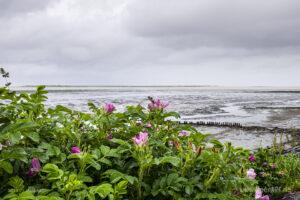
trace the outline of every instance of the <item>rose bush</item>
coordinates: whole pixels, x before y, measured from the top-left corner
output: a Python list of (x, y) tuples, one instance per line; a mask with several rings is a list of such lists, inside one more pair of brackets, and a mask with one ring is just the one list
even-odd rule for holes
[(275, 199), (280, 199), (282, 194), (300, 190), (300, 160), (298, 155), (288, 154), (290, 155), (282, 155), (281, 148), (278, 148), (276, 144), (272, 148), (266, 149), (261, 148), (253, 154), (249, 156), (250, 165), (248, 166), (253, 168), (257, 174), (256, 179), (258, 182), (259, 187), (263, 192), (268, 194)]
[[(230, 143), (224, 144), (199, 132), (190, 125), (183, 125), (169, 118), (179, 118), (178, 113), (165, 111), (168, 104), (157, 99), (151, 99), (147, 109), (141, 106), (128, 106), (124, 112), (117, 112), (115, 106), (110, 103), (100, 106), (89, 103), (90, 113), (84, 113), (59, 105), (54, 108), (46, 108), (44, 102), (47, 98), (45, 89), (40, 85), (34, 93), (20, 93), (12, 92), (6, 86), (0, 89), (0, 186), (0, 198), (5, 199), (142, 199), (252, 199), (259, 196), (265, 198), (273, 193), (262, 191), (264, 195), (257, 192), (257, 187), (263, 190), (267, 186), (272, 186), (272, 180), (264, 181), (260, 175), (261, 171), (275, 177), (286, 185), (289, 181), (299, 181), (299, 157), (294, 155), (282, 156), (276, 160), (263, 157), (268, 153), (260, 151), (255, 152), (249, 160), (250, 150), (232, 147)], [(267, 170), (262, 170), (262, 162), (267, 162)], [(272, 162), (276, 168), (270, 167)], [(295, 184), (293, 190), (298, 189)]]

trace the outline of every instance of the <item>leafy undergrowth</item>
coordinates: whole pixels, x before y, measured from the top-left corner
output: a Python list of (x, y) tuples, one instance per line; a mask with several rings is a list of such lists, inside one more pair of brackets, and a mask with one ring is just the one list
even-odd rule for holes
[(198, 132), (195, 128), (167, 119), (180, 117), (176, 112), (165, 112), (166, 103), (150, 98), (148, 108), (140, 106), (130, 106), (122, 113), (116, 111), (113, 103), (98, 107), (89, 102), (90, 113), (79, 112), (59, 105), (54, 108), (45, 108), (44, 103), (47, 93), (41, 85), (33, 94), (12, 92), (6, 87), (0, 88), (0, 198), (5, 199), (138, 199), (218, 199), (222, 200), (231, 199), (277, 199), (285, 193), (300, 190), (300, 157), (295, 155), (281, 155), (273, 149), (263, 149), (252, 153), (248, 150), (240, 148), (235, 148), (229, 143), (222, 144), (218, 141)]

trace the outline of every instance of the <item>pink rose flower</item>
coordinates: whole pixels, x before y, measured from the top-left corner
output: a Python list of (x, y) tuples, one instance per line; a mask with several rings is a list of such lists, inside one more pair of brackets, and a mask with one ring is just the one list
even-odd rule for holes
[(146, 128), (152, 128), (152, 127), (151, 123), (147, 123), (146, 126)]
[(110, 103), (106, 103), (103, 108), (104, 108), (105, 112), (109, 114), (110, 114), (116, 109), (114, 105), (115, 104)]
[(257, 188), (255, 194), (255, 199), (262, 200), (269, 200), (270, 199), (268, 195), (264, 195), (264, 197), (262, 191), (260, 188)]
[(162, 110), (168, 106), (169, 104), (169, 103), (161, 101), (160, 99), (154, 99), (148, 104), (148, 108), (150, 111), (157, 110)]
[(185, 137), (186, 135), (186, 137), (190, 135), (190, 132), (183, 130), (177, 135), (180, 137)]
[(112, 133), (109, 133), (106, 137), (106, 139), (110, 141), (111, 139), (112, 141), (113, 137)]
[(254, 170), (254, 168), (253, 170), (252, 168), (248, 170), (247, 173), (247, 177), (250, 179), (255, 179), (256, 178), (256, 174)]
[(148, 140), (148, 133), (146, 132), (140, 132), (139, 134), (132, 138), (134, 142), (137, 146), (141, 146), (146, 145), (146, 144)]
[(81, 153), (81, 151), (79, 147), (75, 146), (71, 148), (71, 153), (73, 154), (77, 154)]
[(31, 161), (31, 166), (28, 173), (28, 176), (32, 177), (38, 174), (41, 170), (41, 166), (40, 162), (38, 158), (33, 158)]
[(261, 200), (269, 200), (270, 199), (268, 195), (263, 195), (265, 196), (261, 197)]
[(261, 188), (256, 188), (255, 197), (255, 199), (260, 199), (262, 196), (262, 192)]
[(255, 163), (256, 159), (254, 155), (255, 154), (251, 154), (248, 159), (249, 161), (253, 163), (254, 161)]

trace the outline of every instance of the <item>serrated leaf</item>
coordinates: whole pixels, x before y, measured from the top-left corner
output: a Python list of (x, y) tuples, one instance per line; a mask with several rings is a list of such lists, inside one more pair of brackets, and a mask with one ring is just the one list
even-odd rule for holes
[(121, 179), (127, 180), (130, 184), (133, 184), (139, 180), (136, 177), (125, 174), (122, 173), (116, 170), (110, 169), (112, 170), (108, 170), (103, 174), (109, 177), (111, 182), (114, 183), (118, 182)]
[(63, 170), (59, 169), (55, 164), (48, 163), (43, 167), (42, 172), (47, 173), (47, 178), (48, 180), (52, 180), (61, 179), (61, 177), (62, 177), (64, 173)]
[(24, 187), (24, 183), (23, 179), (19, 178), (21, 177), (16, 176), (15, 177), (11, 177), (9, 180), (8, 185), (9, 185), (15, 189), (16, 190), (20, 192), (23, 191)]
[(106, 198), (109, 194), (114, 192), (114, 191), (111, 184), (107, 183), (103, 183), (105, 184), (102, 184), (98, 186), (96, 186), (90, 187), (90, 193), (94, 194), (98, 194), (101, 198)]
[(22, 148), (14, 148), (14, 149), (6, 151), (2, 151), (1, 153), (1, 157), (4, 159), (13, 159), (20, 160), (26, 163), (28, 162), (27, 158), (27, 154), (25, 150)]
[(155, 164), (159, 165), (160, 164), (169, 163), (176, 167), (178, 167), (180, 163), (180, 159), (178, 157), (172, 156), (166, 156), (159, 158), (159, 160), (155, 160)]
[(110, 151), (110, 148), (107, 146), (102, 145), (100, 146), (100, 150), (102, 154), (102, 155), (106, 156)]
[(112, 165), (111, 161), (108, 159), (103, 157), (103, 158), (100, 159), (100, 163), (101, 162), (110, 166)]
[(0, 168), (1, 168), (7, 172), (8, 174), (12, 174), (13, 172), (13, 167), (11, 163), (7, 161), (4, 160), (0, 160)]
[(35, 142), (39, 142), (40, 138), (38, 133), (34, 132), (32, 132), (24, 134), (33, 141)]
[(21, 200), (34, 200), (35, 198), (33, 194), (31, 193), (33, 192), (26, 191), (24, 192), (23, 192), (20, 194), (18, 199)]

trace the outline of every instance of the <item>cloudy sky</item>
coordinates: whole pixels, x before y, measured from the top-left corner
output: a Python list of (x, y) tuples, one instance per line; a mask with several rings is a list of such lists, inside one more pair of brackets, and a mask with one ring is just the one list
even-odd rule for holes
[(244, 86), (249, 85), (300, 86), (300, 0), (274, 0), (270, 1), (252, 0), (97, 0), (0, 0), (0, 65), (4, 66), (11, 74), (11, 80), (16, 85), (46, 84), (139, 85), (213, 85)]

